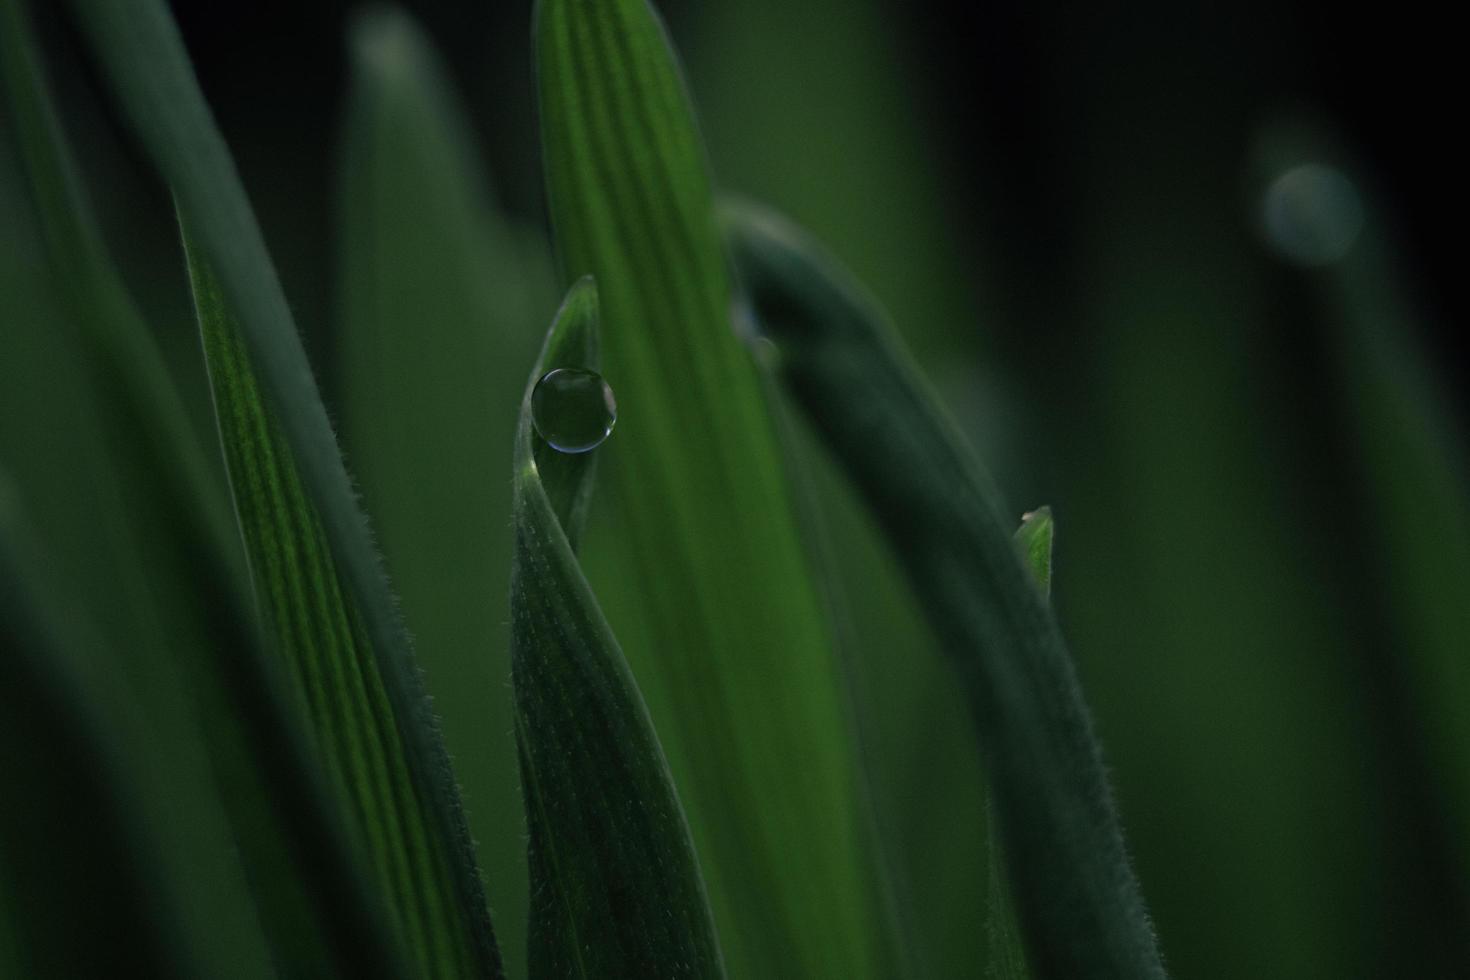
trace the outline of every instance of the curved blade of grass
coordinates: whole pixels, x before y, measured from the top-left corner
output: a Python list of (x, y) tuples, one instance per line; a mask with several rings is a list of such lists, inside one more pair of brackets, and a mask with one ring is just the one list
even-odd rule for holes
[[(933, 166), (934, 115), (914, 111), (914, 62), (893, 44), (894, 12), (888, 0), (746, 0), (681, 5), (680, 35), (701, 124), (720, 183), (780, 208), (828, 243), (896, 317), (919, 360), (946, 372), (933, 380), (942, 392), (960, 396), (961, 426), (983, 446), (1007, 455), (989, 460), (998, 468), (1010, 462), (1015, 413), (990, 410), (999, 390), (981, 355), (1004, 333), (1003, 283), (986, 281), (995, 274), (985, 228), (959, 228), (944, 170)], [(833, 620), (839, 658), (847, 675), (897, 906), (918, 976), (970, 976), (986, 954), (985, 936), (964, 913), (984, 902), (987, 842), (973, 831), (986, 794), (968, 711), (942, 658), (929, 655), (934, 642), (872, 521), (844, 477), (804, 431), (801, 464), (813, 474), (836, 563), (817, 567), (818, 582), (837, 582), (848, 597)], [(1001, 269), (1025, 267), (1031, 257), (1009, 246)], [(985, 174), (966, 175), (970, 187), (985, 187)]]
[[(49, 601), (55, 587), (37, 588), (35, 545), (23, 536), (15, 501), (0, 473), (0, 635), (6, 639), (0, 654), (0, 782), (7, 796), (0, 810), (0, 920), (0, 970), (7, 976), (147, 975), (166, 978), (198, 975), (185, 947), (176, 941), (149, 839), (141, 829), (142, 813), (131, 795), (136, 789), (112, 746), (117, 734), (106, 730), (99, 705), (72, 669), (75, 664), (105, 665), (94, 637), (80, 642), (76, 629)], [(78, 897), (105, 913), (78, 917)]]
[[(65, 287), (83, 349), (94, 369), (99, 406), (111, 427), (104, 445), (107, 476), (123, 506), (113, 528), (98, 531), (98, 554), (115, 550), (117, 574), (138, 584), (106, 582), (105, 589), (127, 590), (134, 617), (107, 637), (137, 649), (118, 666), (120, 675), (179, 675), (179, 693), (169, 683), (125, 677), (135, 692), (143, 690), (147, 720), (121, 742), (142, 761), (134, 765), (158, 799), (148, 823), (167, 840), (166, 863), (187, 865), (187, 875), (204, 878), (204, 887), (178, 890), (175, 900), (250, 918), (211, 896), (230, 887), (216, 876), (237, 870), (219, 867), (192, 827), (176, 828), (159, 810), (212, 819), (217, 814), (189, 796), (200, 789), (176, 782), (184, 740), (200, 740), (212, 774), (211, 791), (224, 793), (235, 846), (281, 972), (303, 976), (399, 976), (399, 958), (343, 841), (335, 813), (318, 787), (316, 768), (258, 635), (209, 508), (199, 449), (177, 420), (173, 389), (106, 252), (80, 187), (38, 65), (27, 25), (15, 0), (5, 0), (0, 59), (20, 127), (35, 202), (52, 266)], [(193, 937), (211, 952), (210, 973), (251, 973), (254, 949), (241, 946), (236, 923), (221, 924), (186, 904), (175, 909), (208, 937)], [(106, 660), (94, 651), (87, 662)]]
[(564, 454), (549, 447), (531, 428), (531, 393), (544, 372), (558, 367), (597, 367), (597, 291), (589, 278), (575, 284), (555, 319), (524, 396), (515, 446), (515, 544), (511, 596), (515, 717), (530, 838), (531, 893), (530, 974), (531, 978), (651, 976), (722, 977), (724, 972), (695, 852), (669, 770), (635, 680), (579, 566), (574, 553), (592, 486), (594, 453)]
[(620, 399), (618, 444), (606, 453), (628, 574), (597, 586), (610, 620), (624, 639), (687, 810), (727, 964), (735, 975), (893, 975), (873, 856), (863, 846), (854, 748), (848, 736), (841, 689), (822, 613), (801, 546), (774, 432), (750, 358), (731, 328), (728, 272), (714, 216), (705, 162), (686, 92), (662, 28), (646, 0), (541, 0), (537, 8), (537, 63), (549, 205), (565, 279), (592, 273), (601, 293), (605, 374)]
[[(412, 658), (411, 647), (371, 543), (283, 293), (231, 159), (198, 87), (176, 28), (164, 4), (155, 0), (74, 0), (75, 20), (141, 143), (172, 190), (199, 256), (219, 285), (220, 306), (232, 315), (266, 410), (279, 426), (283, 447), (278, 459), (290, 459), (299, 472), (302, 494), (321, 523), (320, 549), (329, 554), (351, 614), (332, 608), (307, 629), (343, 635), (329, 617), (358, 615), (362, 643), (370, 650), (382, 680), (382, 699), (371, 711), (386, 743), (399, 738), (413, 794), (400, 805), (419, 811), (413, 822), (425, 828), (425, 839), (406, 841), (405, 860), (420, 869), (415, 881), (438, 883), (417, 913), (435, 963), (464, 965), (474, 975), (497, 976), (501, 967), (452, 771)], [(304, 600), (311, 605), (326, 598), (314, 587)], [(297, 546), (310, 548), (309, 532), (304, 532)], [(268, 582), (260, 598), (269, 602)]]
[(509, 631), (501, 601), (509, 588), (511, 487), (503, 472), (512, 447), (525, 366), (536, 356), (543, 326), (554, 309), (549, 249), (544, 237), (512, 223), (490, 199), (491, 181), (475, 151), (472, 130), (430, 41), (407, 15), (392, 8), (369, 8), (351, 26), (352, 84), (341, 157), (339, 228), (341, 437), (416, 646), (464, 796), (508, 975), (524, 975), (527, 873), (509, 679)]
[(1040, 977), (1163, 977), (1163, 969), (1131, 868), (1087, 713), (1063, 641), (1000, 516), (994, 490), (906, 357), (882, 315), (846, 275), (794, 229), (768, 213), (737, 207), (728, 211), (728, 239), (762, 322), (779, 345), (783, 379), (848, 470), (888, 532), (932, 623), (948, 649), (970, 699), (989, 770), (1000, 830), (1030, 961)]

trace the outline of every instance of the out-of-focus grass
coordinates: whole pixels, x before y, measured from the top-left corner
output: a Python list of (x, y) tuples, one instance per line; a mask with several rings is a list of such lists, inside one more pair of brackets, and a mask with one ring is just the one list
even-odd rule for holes
[[(985, 265), (971, 254), (944, 212), (947, 171), (936, 136), (910, 107), (922, 95), (909, 54), (889, 33), (890, 8), (870, 0), (826, 0), (797, 4), (760, 0), (749, 4), (695, 4), (682, 19), (692, 89), (698, 100), (716, 177), (727, 190), (771, 202), (829, 244), (904, 326), (902, 331), (989, 460), (1006, 448), (1005, 423), (989, 411), (1001, 403), (988, 362), (977, 356), (992, 329)], [(966, 713), (888, 549), (842, 475), (798, 418), (791, 466), (805, 470), (827, 552), (839, 647), (863, 747), (867, 784), (898, 906), (896, 914), (917, 963), (942, 975), (960, 975), (984, 955), (985, 937), (943, 910), (984, 904), (985, 837), (972, 831), (984, 804), (984, 781)]]
[[(675, 39), (684, 42), (716, 174), (724, 185), (776, 201), (833, 244), (895, 313), (961, 417), (993, 447), (988, 430), (1029, 423), (1003, 407), (979, 414), (987, 377), (1022, 395), (1031, 425), (1027, 459), (989, 453), (1004, 485), (1054, 502), (1063, 515), (1057, 609), (1092, 695), (1132, 846), (1167, 959), (1181, 976), (1368, 976), (1391, 969), (1431, 971), (1457, 918), (1452, 871), (1435, 883), (1442, 836), (1464, 825), (1452, 774), (1466, 770), (1457, 654), (1464, 642), (1462, 485), (1449, 478), (1464, 435), (1425, 440), (1394, 392), (1363, 372), (1382, 358), (1348, 345), (1353, 317), (1400, 325), (1414, 318), (1380, 290), (1382, 264), (1354, 261), (1311, 280), (1274, 266), (1255, 239), (1241, 171), (1258, 113), (1286, 46), (1248, 35), (1184, 39), (1167, 52), (1149, 49), (1161, 34), (1049, 33), (1037, 68), (1061, 200), (1074, 205), (1044, 258), (1055, 287), (1031, 306), (1031, 322), (1003, 322), (1013, 288), (973, 245), (995, 233), (987, 213), (955, 213), (952, 199), (986, 200), (988, 174), (935, 150), (936, 105), (1010, 99), (1010, 91), (934, 93), (927, 67), (901, 55), (908, 14), (891, 4), (684, 4)], [(863, 650), (929, 643), (888, 556), (826, 460), (813, 460), (855, 628), (853, 687), (869, 735), (869, 773), (904, 905), (934, 975), (963, 975), (987, 937), (942, 914), (945, 903), (978, 907), (986, 849), (977, 828), (981, 776), (959, 702), (939, 673)], [(445, 535), (435, 516), (463, 504), (451, 485), (488, 473), (482, 518), (507, 496), (508, 417), (486, 422), (486, 451), (452, 476), (432, 506), (414, 510), (415, 487), (393, 483), (394, 457), (434, 454), (411, 433), (470, 404), (383, 397), (380, 408), (397, 409), (404, 430), (377, 431), (365, 406), (381, 388), (338, 403), (351, 461), (398, 577), (451, 745), (463, 773), (498, 924), (515, 963), (515, 808), (500, 809), (509, 756), (496, 763), (479, 742), (509, 728), (478, 699), (501, 695), (506, 665), (445, 652), (461, 636), (495, 629), (492, 601), (461, 619), (440, 600), (495, 577), (474, 542), (493, 540), (503, 525), (480, 523), (461, 541)], [(125, 524), (137, 515), (114, 493), (105, 420), (67, 329), (66, 298), (40, 262), (42, 253), (0, 125), (0, 453), (49, 547), (45, 561), (75, 585), (106, 632), (130, 619), (119, 590), (126, 553), (89, 548), (96, 529)], [(300, 310), (321, 310), (332, 279), (330, 237), (361, 246), (342, 278), (346, 330), (371, 321), (436, 325), (493, 314), (474, 267), (442, 260), (441, 226), (476, 237), (457, 185), (483, 180), (443, 156), (429, 117), (398, 118), (398, 135), (359, 151), (394, 172), (447, 175), (344, 211), (335, 233), (321, 216), (332, 206), (326, 167), (296, 166), (322, 150), (242, 140), (259, 148), (243, 157)], [(176, 903), (194, 923), (229, 922), (208, 966), (251, 976), (265, 970), (187, 718), (172, 729), (184, 755), (144, 741), (141, 756), (169, 759), (155, 774)], [(179, 270), (148, 262), (145, 249), (123, 257), (154, 327), (170, 337), (183, 304)], [(302, 78), (303, 98), (261, 106), (327, 145), (335, 78)], [(90, 175), (105, 185), (133, 164), (128, 147), (94, 112), (77, 117)], [(637, 586), (617, 579), (619, 504), (613, 487), (594, 522), (587, 567), (612, 589)], [(483, 113), (470, 117), (480, 144), (534, 172), (531, 134), (488, 131)], [(170, 719), (168, 684), (142, 670), (125, 694)], [(474, 375), (485, 353), (401, 366)], [(362, 380), (352, 356), (316, 363), (322, 377)], [(332, 353), (323, 316), (304, 324), (315, 352)], [(1068, 341), (1017, 360), (1030, 332)], [(367, 258), (384, 235), (392, 244), (425, 237), (395, 257)], [(208, 418), (202, 387), (183, 386), (195, 418)], [(462, 59), (449, 66), (458, 80), (493, 74)], [(546, 310), (519, 334), (531, 346)], [(509, 202), (523, 216), (540, 206), (528, 197)], [(525, 47), (525, 31), (488, 43)], [(382, 295), (361, 287), (381, 267)], [(131, 195), (102, 203), (126, 216)]]
[(549, 248), (539, 230), (518, 225), (494, 202), (494, 183), (478, 157), (469, 120), (432, 46), (405, 14), (380, 9), (365, 14), (352, 26), (350, 95), (342, 141), (336, 211), (338, 385), (345, 452), (360, 487), (440, 715), (486, 875), (487, 891), (508, 970), (518, 975), (524, 967), (528, 879), (510, 708), (507, 614), (511, 493), (507, 476), (520, 389), (541, 328), (553, 309)]

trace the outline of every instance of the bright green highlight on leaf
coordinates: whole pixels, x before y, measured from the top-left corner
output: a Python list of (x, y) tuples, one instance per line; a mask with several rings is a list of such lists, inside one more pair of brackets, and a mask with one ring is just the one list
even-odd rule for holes
[(1050, 508), (1044, 506), (1025, 514), (1021, 525), (1015, 534), (1015, 540), (1020, 549), (1027, 566), (1040, 586), (1044, 595), (1049, 596), (1051, 590), (1054, 523)]
[(590, 279), (575, 284), (552, 327), (523, 406), (515, 453), (515, 546), (511, 596), (513, 681), (530, 845), (531, 888), (530, 975), (534, 980), (569, 977), (723, 977), (724, 971), (688, 827), (648, 713), (630, 671), (578, 565), (573, 550), (592, 481), (592, 453), (568, 454), (548, 448), (530, 424), (539, 376), (560, 370), (591, 371), (597, 360), (597, 293)]
[(728, 239), (760, 320), (780, 348), (782, 378), (853, 478), (886, 531), (969, 697), (991, 777), (995, 811), (1031, 966), (1039, 978), (1163, 977), (1164, 972), (1130, 866), (1088, 716), (1060, 633), (1014, 542), (990, 482), (912, 365), (882, 314), (850, 277), (801, 233), (768, 212), (736, 207), (727, 212)]
[(730, 283), (693, 112), (662, 27), (645, 0), (542, 0), (537, 7), (537, 66), (550, 213), (565, 282), (591, 273), (599, 285), (602, 316), (603, 374), (619, 396), (618, 435), (604, 448), (616, 517), (609, 532), (623, 547), (622, 582), (596, 583), (606, 611), (625, 644), (686, 808), (727, 963), (734, 976), (820, 975), (893, 976), (877, 876), (862, 834), (854, 752), (822, 608), (802, 548), (772, 423), (749, 355), (732, 328)]

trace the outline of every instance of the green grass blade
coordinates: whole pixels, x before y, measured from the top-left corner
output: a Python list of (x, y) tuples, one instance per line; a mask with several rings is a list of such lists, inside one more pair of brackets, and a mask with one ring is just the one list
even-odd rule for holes
[(597, 368), (597, 291), (589, 279), (575, 284), (554, 322), (523, 401), (515, 449), (515, 547), (512, 580), (512, 660), (517, 730), (530, 839), (531, 890), (530, 973), (531, 978), (643, 976), (722, 977), (724, 973), (692, 840), (662, 751), (632, 674), (575, 558), (577, 523), (591, 489), (594, 452), (564, 455), (533, 433), (531, 399), (537, 380), (552, 368)]
[[(1383, 242), (1372, 240), (1328, 277), (1323, 289), (1336, 323), (1346, 326), (1337, 364), (1347, 399), (1338, 409), (1356, 432), (1358, 474), (1371, 500), (1365, 529), (1382, 559), (1383, 595), (1402, 648), (1389, 653), (1408, 677), (1414, 706), (1411, 733), (1421, 739), (1428, 765), (1421, 767), (1447, 806), (1438, 847), (1430, 847), (1431, 860), (1446, 867), (1461, 918), (1468, 898), (1464, 877), (1470, 870), (1470, 846), (1463, 832), (1470, 824), (1470, 722), (1464, 707), (1470, 697), (1470, 534), (1470, 465), (1464, 420), (1456, 418), (1439, 377), (1418, 346), (1418, 316), (1396, 279)], [(1463, 961), (1470, 949), (1464, 938), (1450, 944), (1444, 962)]]
[[(744, 0), (681, 6), (677, 32), (719, 185), (774, 205), (827, 242), (904, 327), (905, 340), (959, 413), (961, 424), (997, 467), (1007, 466), (1009, 486), (1020, 486), (1039, 453), (1014, 458), (1016, 412), (1006, 405), (992, 357), (1011, 311), (998, 301), (1009, 282), (996, 280), (988, 228), (956, 220), (954, 189), (932, 155), (939, 117), (916, 110), (914, 80), (933, 68), (894, 42), (895, 14), (889, 0)], [(838, 652), (849, 680), (883, 846), (915, 976), (968, 977), (985, 955), (985, 933), (960, 913), (983, 903), (987, 844), (973, 829), (986, 793), (969, 715), (943, 658), (929, 654), (934, 642), (866, 510), (814, 438), (805, 432), (801, 463), (813, 475), (833, 548), (833, 564), (818, 568), (818, 581), (837, 584), (847, 598), (834, 622)], [(1005, 269), (1025, 268), (1031, 257), (1008, 242)], [(986, 193), (986, 174), (966, 174), (966, 193)]]
[[(0, 807), (0, 900), (0, 971), (9, 976), (145, 975), (165, 978), (197, 975), (187, 948), (175, 940), (171, 915), (136, 799), (136, 788), (114, 748), (116, 734), (104, 724), (102, 709), (72, 668), (107, 664), (94, 638), (79, 640), (77, 626), (47, 602), (55, 587), (36, 587), (37, 550), (22, 532), (12, 493), (0, 473), (0, 636), (6, 638), (0, 656), (0, 785), (6, 787), (6, 803)], [(84, 904), (102, 914), (89, 914), (78, 907)]]
[[(200, 508), (207, 508), (218, 499), (202, 450), (190, 432), (179, 397), (159, 352), (115, 269), (80, 187), (77, 168), (69, 152), (42, 73), (21, 0), (4, 0), (0, 13), (4, 26), (0, 63), (42, 232), (56, 277), (78, 292), (72, 303), (99, 312), (75, 318), (90, 348), (116, 368), (112, 381), (122, 402), (138, 406), (132, 414), (148, 421), (148, 427), (137, 434), (161, 455), (170, 453), (177, 480)], [(223, 510), (201, 510), (207, 529), (221, 544), (228, 540)]]
[(1131, 869), (1087, 713), (1063, 641), (1004, 524), (991, 485), (903, 353), (882, 315), (853, 282), (801, 235), (770, 214), (736, 209), (729, 214), (729, 240), (762, 321), (779, 345), (784, 380), (848, 469), (887, 531), (934, 626), (950, 652), (972, 705), (992, 781), (995, 804), (1020, 919), (1035, 972), (1041, 977), (1162, 977), (1163, 969)]
[(1029, 980), (1030, 974), (1027, 964), (1023, 941), (1009, 884), (1012, 876), (1003, 855), (998, 824), (992, 803), (987, 799), (985, 816), (988, 838), (986, 952), (989, 980)]
[(451, 936), (448, 959), (472, 965), (475, 975), (499, 975), (499, 961), (455, 781), (413, 661), (411, 648), (375, 554), (285, 298), (232, 161), (196, 83), (187, 55), (165, 5), (155, 0), (131, 0), (125, 3), (75, 0), (75, 20), (133, 129), (172, 191), (200, 255), (219, 284), (222, 303), (238, 324), (243, 348), (260, 387), (261, 400), (278, 424), (300, 477), (303, 495), (314, 509), (347, 599), (360, 617), (364, 639), (377, 662), (385, 696), (413, 781), (413, 797), (429, 836), (427, 850), (445, 869), (451, 889), (435, 907), (448, 917), (431, 925), (437, 934)]
[(452, 875), (418, 795), (406, 751), (358, 610), (346, 596), (316, 509), (309, 501), (273, 414), (264, 405), (235, 321), (228, 315), (217, 283), (186, 233), (185, 243), (206, 358), (215, 395), (221, 437), (259, 605), (301, 695), (326, 766), (355, 817), (354, 826), (407, 944), (426, 976), (466, 976), (475, 974), (476, 965), (463, 935)]
[[(194, 961), (196, 951), (218, 945), (218, 936), (182, 934), (174, 887), (166, 880), (171, 862), (158, 848), (187, 847), (189, 843), (157, 835), (155, 810), (179, 804), (171, 795), (133, 807), (141, 793), (167, 791), (147, 769), (172, 765), (165, 747), (143, 748), (151, 718), (107, 725), (101, 734), (98, 719), (114, 721), (118, 688), (128, 681), (107, 642), (95, 636), (61, 645), (77, 628), (63, 635), (44, 619), (21, 608), (18, 622), (4, 624), (19, 677), (6, 676), (5, 722), (21, 726), (7, 739), (6, 785), (15, 788), (16, 800), (7, 807), (7, 832), (22, 831), (0, 863), (21, 873), (30, 921), (26, 941), (41, 964), (55, 957), (79, 963), (96, 941), (97, 970), (129, 972), (129, 957), (144, 956), (156, 961), (141, 973), (186, 976), (219, 972)], [(296, 977), (400, 977), (399, 962), (314, 783), (315, 772), (300, 754), (292, 723), (249, 664), (251, 629), (204, 594), (202, 616), (217, 633), (194, 623), (185, 649), (201, 661), (189, 681), (197, 695), (218, 789), (226, 794), (237, 846), (279, 974)], [(12, 552), (1, 571), (12, 605), (27, 598), (21, 576), (42, 564), (32, 548), (17, 561)], [(72, 863), (85, 862), (91, 875), (119, 872), (139, 879), (103, 881), (91, 890), (80, 885)], [(236, 664), (215, 663), (198, 653), (218, 649)], [(57, 689), (70, 672), (86, 684), (77, 690)], [(174, 569), (159, 561), (150, 570), (172, 581)], [(70, 733), (51, 731), (64, 708)], [(55, 783), (59, 798), (46, 798)]]
[(645, 0), (541, 0), (536, 27), (539, 90), (550, 212), (565, 279), (593, 274), (600, 290), (604, 373), (621, 400), (617, 443), (602, 453), (610, 477), (614, 527), (626, 549), (621, 583), (595, 581), (608, 616), (626, 645), (687, 810), (727, 964), (736, 976), (893, 974), (873, 858), (863, 844), (854, 748), (848, 736), (842, 693), (819, 602), (800, 543), (775, 436), (751, 359), (731, 328), (729, 280), (699, 138), (682, 80), (662, 27)]
[(525, 367), (536, 356), (540, 335), (554, 308), (549, 249), (544, 237), (514, 224), (490, 200), (491, 181), (474, 150), (474, 136), (430, 42), (405, 14), (374, 7), (354, 22), (350, 37), (352, 80), (342, 149), (339, 197), (339, 363), (342, 441), (415, 644), (464, 796), (508, 975), (524, 975), (527, 879), (509, 679), (509, 634), (503, 599), (509, 588), (511, 488), (504, 467), (511, 453)]
[[(317, 783), (317, 774), (243, 600), (243, 584), (227, 561), (198, 474), (200, 451), (171, 414), (173, 391), (101, 241), (53, 111), (22, 11), (7, 0), (1, 56), (52, 270), (63, 285), (98, 406), (108, 425), (100, 450), (111, 495), (94, 537), (92, 560), (112, 569), (117, 580), (101, 582), (101, 591), (123, 593), (131, 615), (113, 624), (106, 640), (128, 649), (111, 667), (124, 684), (103, 685), (114, 702), (136, 697), (144, 718), (117, 741), (135, 759), (133, 771), (147, 782), (150, 828), (166, 844), (162, 862), (192, 884), (169, 881), (176, 913), (206, 935), (189, 937), (210, 954), (208, 973), (245, 976), (266, 968), (252, 926), (218, 918), (252, 915), (214, 893), (233, 893), (234, 874), (247, 881), (280, 971), (301, 976), (399, 976), (398, 958), (342, 840), (339, 825)], [(218, 855), (213, 848), (226, 844), (191, 825), (216, 820), (233, 830), (233, 853)], [(210, 770), (200, 786), (191, 781), (195, 739)], [(108, 666), (108, 655), (94, 650), (86, 662)]]

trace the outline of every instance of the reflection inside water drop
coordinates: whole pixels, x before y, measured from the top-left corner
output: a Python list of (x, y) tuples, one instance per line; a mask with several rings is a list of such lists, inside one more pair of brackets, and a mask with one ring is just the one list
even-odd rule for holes
[(611, 388), (598, 373), (586, 369), (565, 368), (549, 371), (538, 380), (531, 397), (532, 422), (538, 434), (556, 450), (566, 453), (581, 453), (594, 449), (604, 441), (611, 432), (616, 422), (616, 402)]
[(1318, 163), (1308, 163), (1294, 167), (1278, 176), (1267, 189), (1263, 202), (1262, 219), (1266, 236), (1272, 246), (1285, 257), (1305, 266), (1323, 266), (1342, 259), (1353, 246), (1362, 228), (1363, 212), (1356, 187), (1341, 171)]

